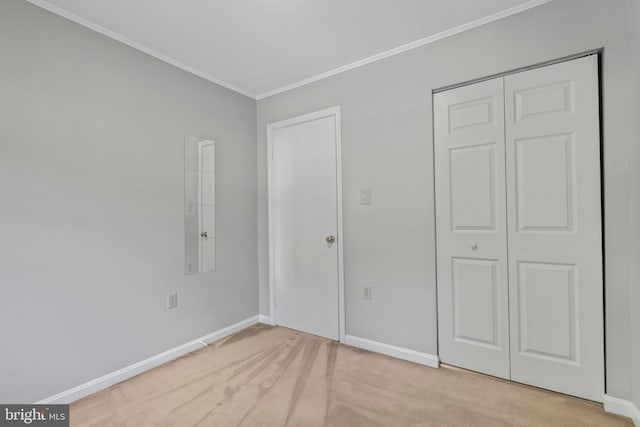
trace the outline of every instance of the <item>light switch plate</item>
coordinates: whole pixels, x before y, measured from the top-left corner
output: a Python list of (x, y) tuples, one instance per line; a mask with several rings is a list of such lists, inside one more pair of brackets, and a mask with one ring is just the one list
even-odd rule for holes
[(167, 294), (167, 308), (169, 309), (176, 308), (177, 306), (177, 292), (175, 292)]
[(371, 204), (371, 190), (367, 188), (368, 189), (361, 189), (360, 192), (360, 204), (362, 205), (366, 205)]

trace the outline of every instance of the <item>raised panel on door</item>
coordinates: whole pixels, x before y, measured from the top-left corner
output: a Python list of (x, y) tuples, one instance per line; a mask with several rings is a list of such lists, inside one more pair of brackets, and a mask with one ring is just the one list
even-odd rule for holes
[(574, 132), (527, 138), (522, 138), (514, 141), (515, 158), (516, 210), (516, 229), (520, 232), (575, 232), (575, 169), (574, 165), (575, 151)]
[(500, 78), (434, 94), (434, 135), (436, 198), (439, 352), (442, 362), (504, 378), (509, 378), (509, 357), (505, 198), (503, 80)]
[(519, 353), (525, 355), (555, 361), (560, 363), (579, 364), (577, 348), (577, 330), (576, 319), (578, 315), (577, 300), (577, 289), (578, 281), (576, 265), (542, 263), (520, 262), (517, 265), (518, 289), (518, 322), (519, 340), (517, 344)]
[(498, 332), (498, 311), (496, 269), (498, 260), (489, 260), (452, 258), (453, 320), (454, 341), (465, 342), (475, 345), (499, 347)]
[(453, 231), (466, 231), (495, 230), (495, 184), (494, 180), (495, 170), (494, 160), (495, 156), (495, 143), (453, 148), (449, 151), (450, 199), (451, 227)]
[(597, 59), (596, 55), (510, 75), (505, 78), (505, 96), (509, 264), (509, 281), (511, 332), (511, 376), (513, 380), (602, 402), (604, 391), (603, 288), (602, 271), (599, 116)]

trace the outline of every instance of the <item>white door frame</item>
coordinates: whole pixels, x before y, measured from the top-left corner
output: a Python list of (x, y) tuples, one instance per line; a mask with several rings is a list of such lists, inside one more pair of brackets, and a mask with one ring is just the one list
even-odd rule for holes
[(346, 334), (345, 321), (344, 286), (343, 216), (342, 209), (342, 172), (341, 149), (341, 110), (339, 105), (330, 108), (272, 123), (267, 125), (268, 197), (268, 228), (269, 250), (269, 290), (270, 316), (273, 324), (277, 324), (275, 305), (276, 301), (275, 292), (274, 225), (272, 220), (274, 209), (272, 196), (273, 192), (273, 134), (275, 130), (329, 117), (334, 117), (336, 126), (336, 168), (337, 222), (338, 278), (339, 341), (344, 343)]

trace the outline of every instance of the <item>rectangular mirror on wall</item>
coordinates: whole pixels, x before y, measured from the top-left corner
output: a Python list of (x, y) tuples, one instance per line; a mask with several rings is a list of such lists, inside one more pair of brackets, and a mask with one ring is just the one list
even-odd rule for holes
[(184, 208), (185, 216), (185, 270), (187, 275), (208, 271), (215, 269), (215, 145), (214, 141), (201, 138), (187, 134), (185, 138), (185, 204)]

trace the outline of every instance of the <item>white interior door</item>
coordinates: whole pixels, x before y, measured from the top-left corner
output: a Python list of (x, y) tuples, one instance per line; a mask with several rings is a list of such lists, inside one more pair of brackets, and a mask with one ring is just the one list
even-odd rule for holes
[(287, 121), (270, 125), (270, 180), (269, 197), (270, 209), (271, 287), (274, 292), (275, 323), (284, 326), (336, 340), (339, 339), (339, 252), (338, 238), (340, 239), (338, 222), (339, 212), (337, 137), (338, 130), (336, 115), (322, 115), (318, 118)]
[(435, 167), (436, 189), (437, 256), (439, 355), (443, 362), (504, 378), (509, 378), (508, 290), (505, 188), (505, 165), (503, 79), (499, 78), (439, 93), (434, 96)]
[(597, 56), (591, 56), (515, 74), (505, 77), (509, 271), (511, 330), (511, 376), (513, 380), (602, 402), (604, 390), (603, 286), (601, 229), (600, 150)]

